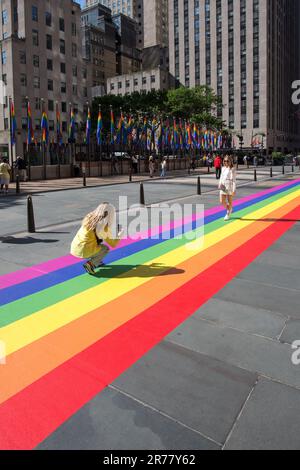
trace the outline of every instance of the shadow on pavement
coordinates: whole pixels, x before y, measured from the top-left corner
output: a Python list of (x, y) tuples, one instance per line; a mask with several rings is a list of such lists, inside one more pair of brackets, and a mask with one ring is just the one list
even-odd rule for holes
[(151, 278), (157, 276), (166, 276), (183, 274), (185, 272), (184, 270), (159, 264), (153, 264), (148, 266), (140, 265), (105, 266), (101, 267), (100, 271), (93, 277), (100, 278), (114, 278), (120, 276), (125, 279), (130, 278)]
[(0, 237), (0, 242), (5, 244), (20, 245), (26, 245), (38, 243), (54, 243), (59, 242), (59, 240), (47, 239), (40, 239), (29, 237), (20, 238), (16, 238), (9, 236), (7, 237)]
[(296, 222), (294, 223), (300, 222), (300, 220), (298, 219), (288, 219), (282, 218), (284, 219), (272, 218), (257, 219), (245, 218), (236, 218), (232, 217), (231, 220), (236, 220), (254, 222)]

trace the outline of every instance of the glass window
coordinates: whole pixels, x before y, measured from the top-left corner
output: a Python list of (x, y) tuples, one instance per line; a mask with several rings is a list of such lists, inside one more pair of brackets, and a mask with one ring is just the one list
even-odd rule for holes
[(37, 7), (33, 5), (32, 8), (32, 21), (36, 21), (37, 23), (38, 19), (38, 9)]
[(37, 30), (32, 30), (32, 38), (33, 44), (34, 46), (38, 46), (39, 44), (39, 34)]
[(27, 78), (26, 74), (21, 74), (20, 77), (21, 86), (25, 86), (26, 88), (27, 84)]
[(52, 16), (50, 12), (46, 12), (45, 14), (45, 18), (46, 26), (51, 27), (52, 25)]
[(39, 68), (39, 56), (35, 55), (33, 55), (33, 66), (37, 68)]
[(65, 22), (63, 18), (60, 18), (59, 21), (59, 28), (61, 32), (64, 32), (65, 30)]
[(61, 54), (65, 54), (65, 42), (62, 38), (60, 41), (60, 52)]
[(2, 53), (2, 63), (4, 66), (7, 62), (7, 54), (5, 50), (3, 50)]
[(40, 77), (33, 77), (33, 87), (37, 89), (41, 88), (40, 87)]
[(2, 13), (2, 24), (5, 25), (8, 23), (8, 15), (7, 10), (3, 10)]
[(46, 37), (46, 46), (48, 50), (52, 50), (52, 36), (47, 34)]
[(25, 51), (21, 51), (19, 52), (20, 64), (26, 64), (26, 55)]

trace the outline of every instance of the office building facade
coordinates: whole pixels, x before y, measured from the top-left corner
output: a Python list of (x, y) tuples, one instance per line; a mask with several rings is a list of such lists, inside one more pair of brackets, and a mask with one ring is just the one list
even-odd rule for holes
[[(33, 128), (37, 142), (41, 140), (40, 124), (43, 109), (47, 112), (49, 124), (49, 141), (56, 140), (56, 108), (58, 104), (61, 120), (63, 141), (68, 142), (68, 125), (70, 113), (70, 102), (75, 112), (77, 123), (83, 121), (84, 104), (88, 98), (88, 91), (86, 85), (87, 70), (82, 59), (82, 43), (80, 31), (80, 5), (70, 0), (33, 0), (10, 0), (2, 3), (2, 21), (0, 26), (1, 64), (1, 78), (6, 84), (4, 102), (0, 116), (0, 150), (2, 154), (9, 155), (11, 163), (18, 154), (24, 154), (27, 138), (27, 103), (29, 99), (31, 107)], [(17, 127), (16, 144), (12, 150), (10, 146), (10, 125), (9, 98), (13, 101), (16, 113)]]
[[(292, 92), (291, 83), (299, 78), (299, 34), (298, 29), (300, 4), (298, 0), (169, 0), (169, 38), (170, 72), (179, 83), (188, 87), (206, 84), (212, 87), (223, 100), (224, 108), (216, 111), (219, 117), (223, 119), (228, 127), (238, 135), (243, 135), (245, 148), (258, 142), (270, 151), (274, 150), (289, 151), (300, 149), (299, 132), (299, 124), (295, 115), (291, 99)], [(235, 142), (238, 147), (240, 142), (236, 137)]]

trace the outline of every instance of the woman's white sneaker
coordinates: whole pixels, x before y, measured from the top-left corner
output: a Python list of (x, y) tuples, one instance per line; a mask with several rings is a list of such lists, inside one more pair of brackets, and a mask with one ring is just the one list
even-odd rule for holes
[(224, 219), (224, 221), (229, 221), (230, 220), (230, 216), (229, 213), (227, 213)]

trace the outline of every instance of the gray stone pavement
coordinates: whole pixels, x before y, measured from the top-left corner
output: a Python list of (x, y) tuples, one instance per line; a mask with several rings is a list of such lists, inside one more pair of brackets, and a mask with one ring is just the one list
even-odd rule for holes
[[(37, 228), (63, 224), (70, 222), (77, 222), (101, 202), (107, 200), (118, 207), (119, 196), (127, 196), (129, 205), (139, 203), (139, 183), (129, 183), (127, 184), (98, 186), (89, 188), (71, 189), (67, 191), (60, 191), (38, 192), (33, 195), (33, 201)], [(193, 196), (197, 194), (197, 175), (192, 175), (162, 180), (147, 181), (144, 183), (146, 204), (152, 204), (170, 200)], [(18, 196), (13, 194), (7, 197), (0, 195), (0, 219), (4, 221), (0, 225), (0, 236), (16, 234), (25, 231), (27, 226), (27, 211), (26, 207), (27, 201), (26, 196), (22, 195)], [(243, 195), (253, 191), (253, 171), (241, 168), (238, 173), (238, 184), (243, 186)], [(206, 174), (201, 177), (203, 194), (216, 190), (217, 184), (214, 174)], [(279, 184), (283, 180), (295, 177), (300, 178), (300, 172), (293, 175), (282, 177), (278, 168), (274, 173), (274, 184)], [(269, 168), (260, 168), (258, 172), (258, 179), (263, 180), (269, 176)], [(266, 181), (266, 187), (273, 183)], [(215, 206), (215, 195), (213, 195), (214, 202)], [(258, 187), (264, 187), (263, 183)]]
[[(38, 449), (187, 449), (299, 449), (300, 366), (293, 365), (291, 344), (300, 338), (300, 247), (300, 221), (199, 310), (93, 400), (89, 402), (40, 445)], [(66, 254), (72, 235), (78, 227), (78, 221), (55, 228), (50, 228), (26, 238), (22, 235), (2, 239), (0, 246), (0, 274)], [(185, 199), (185, 186), (173, 180), (172, 184), (157, 183), (146, 191), (153, 200), (177, 197), (180, 203), (202, 201), (207, 209), (217, 204), (217, 193), (207, 193), (200, 198), (195, 196)], [(58, 220), (63, 220), (63, 206), (73, 204), (68, 193), (54, 193), (61, 196), (44, 205), (45, 214), (39, 213), (41, 218), (57, 220), (50, 211), (51, 204), (57, 205)], [(298, 177), (294, 175), (239, 188), (239, 198), (244, 196)], [(73, 209), (72, 215), (79, 220), (95, 201), (94, 189), (89, 190)], [(122, 187), (100, 196), (113, 202)], [(131, 201), (134, 197), (132, 186), (128, 188)], [(11, 219), (20, 217), (20, 211)], [(16, 227), (22, 226), (17, 220)]]

